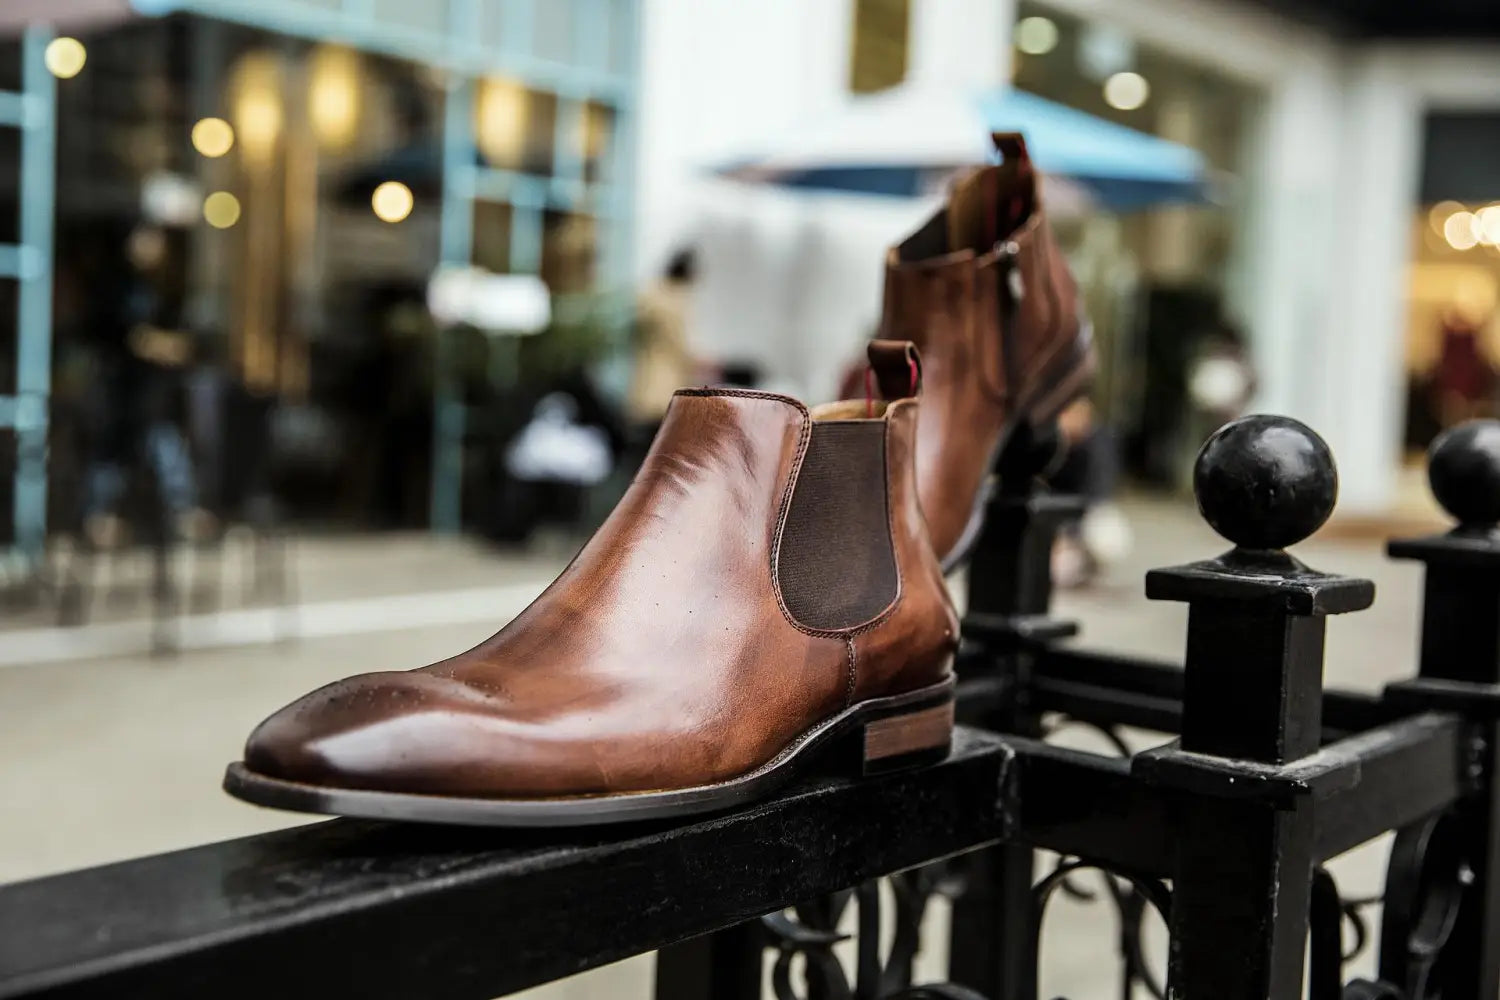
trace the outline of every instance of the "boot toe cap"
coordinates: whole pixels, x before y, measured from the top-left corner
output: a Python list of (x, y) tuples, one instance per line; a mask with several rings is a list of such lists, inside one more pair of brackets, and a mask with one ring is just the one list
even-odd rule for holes
[(245, 765), (262, 776), (319, 786), (435, 794), (503, 793), (503, 788), (492, 787), (514, 757), (514, 741), (502, 738), (505, 721), (483, 695), (452, 679), (414, 672), (358, 675), (314, 691), (269, 717), (252, 732), (245, 747)]

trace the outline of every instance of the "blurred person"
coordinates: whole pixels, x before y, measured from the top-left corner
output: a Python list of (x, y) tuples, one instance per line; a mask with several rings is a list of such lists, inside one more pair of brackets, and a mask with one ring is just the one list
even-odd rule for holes
[(500, 428), (492, 491), (483, 499), (480, 530), (492, 540), (506, 545), (526, 542), (543, 525), (563, 526), (570, 532), (592, 528), (600, 498), (616, 499), (624, 484), (612, 484), (611, 478), (622, 465), (631, 441), (617, 409), (583, 366), (573, 366), (564, 371), (533, 379), (494, 400), (490, 426)]
[(1258, 381), (1243, 331), (1233, 323), (1220, 319), (1198, 335), (1195, 349), (1188, 362), (1186, 374), (1187, 399), (1189, 404), (1188, 433), (1178, 465), (1178, 482), (1181, 489), (1190, 490), (1193, 464), (1202, 442), (1227, 422), (1244, 415), (1257, 387)]
[(1062, 410), (1057, 423), (1060, 442), (1058, 465), (1045, 477), (1053, 492), (1082, 498), (1086, 504), (1082, 518), (1065, 526), (1059, 533), (1052, 554), (1052, 573), (1055, 586), (1075, 589), (1091, 582), (1105, 565), (1125, 557), (1134, 541), (1128, 521), (1113, 498), (1118, 487), (1120, 463), (1117, 438), (1110, 427), (1099, 419), (1091, 399), (1085, 395)]
[(1203, 439), (1224, 424), (1243, 415), (1256, 389), (1257, 380), (1244, 335), (1236, 325), (1221, 321), (1202, 335), (1197, 350), (1189, 364), (1188, 377), (1189, 396), (1201, 423), (1205, 422), (1209, 425), (1199, 439)]
[(697, 369), (687, 336), (688, 313), (697, 272), (696, 253), (690, 249), (683, 249), (674, 254), (661, 276), (641, 292), (637, 304), (634, 368), (626, 403), (627, 417), (634, 431), (648, 443), (659, 425), (675, 390), (693, 382)]
[(85, 320), (94, 353), (95, 385), (86, 400), (90, 429), (84, 477), (82, 515), (86, 539), (97, 548), (112, 548), (122, 543), (125, 531), (120, 509), (129, 488), (129, 469), (139, 463), (150, 471), (171, 529), (188, 538), (201, 538), (213, 531), (213, 518), (199, 506), (196, 476), (188, 445), (176, 418), (184, 371), (192, 356), (191, 336), (176, 327), (167, 297), (162, 294), (168, 257), (168, 232), (160, 226), (139, 222), (125, 236), (122, 259), (106, 272), (94, 296), (94, 314)]
[(1430, 377), (1431, 405), (1443, 427), (1448, 427), (1468, 419), (1490, 415), (1494, 408), (1494, 397), (1497, 386), (1497, 371), (1485, 351), (1481, 335), (1485, 321), (1477, 309), (1455, 305), (1445, 310), (1440, 321), (1441, 346), (1436, 365)]

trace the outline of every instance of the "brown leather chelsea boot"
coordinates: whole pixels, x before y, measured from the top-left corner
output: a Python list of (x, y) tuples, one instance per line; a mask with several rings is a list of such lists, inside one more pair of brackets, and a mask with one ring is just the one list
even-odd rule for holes
[(677, 392), (644, 464), (616, 509), (556, 581), (502, 631), (472, 650), (414, 671), (364, 674), (320, 688), (272, 716), (251, 733), (242, 763), (231, 764), (224, 785), (232, 795), (271, 807), (378, 818), (502, 826), (591, 824), (717, 810), (759, 797), (801, 772), (818, 769), (866, 771), (910, 764), (947, 754), (953, 723), (952, 657), (957, 643), (957, 620), (919, 509), (915, 472), (918, 360), (912, 345), (873, 342), (870, 362), (890, 402), (855, 400), (809, 408), (786, 396), (729, 389), (690, 389)]
[(948, 203), (912, 236), (888, 252), (880, 338), (915, 342), (926, 367), (916, 467), (922, 508), (945, 573), (964, 561), (977, 538), (993, 467), (1012, 430), (1021, 422), (1046, 423), (1086, 389), (1095, 365), (1089, 326), (1081, 313), (1074, 282), (1046, 220), (1034, 171), (1019, 134), (998, 134), (994, 137), (1004, 162), (972, 170), (955, 181)]

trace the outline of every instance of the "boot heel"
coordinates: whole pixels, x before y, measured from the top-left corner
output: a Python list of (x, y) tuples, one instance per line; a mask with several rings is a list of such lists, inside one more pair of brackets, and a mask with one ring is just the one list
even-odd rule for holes
[(863, 772), (867, 775), (910, 767), (945, 758), (950, 751), (954, 724), (954, 703), (951, 696), (943, 702), (874, 719), (865, 724), (863, 735)]

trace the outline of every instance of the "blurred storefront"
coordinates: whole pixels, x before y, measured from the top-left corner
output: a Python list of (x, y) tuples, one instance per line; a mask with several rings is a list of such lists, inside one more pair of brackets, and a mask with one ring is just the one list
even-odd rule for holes
[[(179, 336), (172, 364), (179, 410), (205, 441), (193, 441), (206, 491), (232, 493), (275, 452), (304, 516), (358, 524), (460, 526), (483, 503), (499, 435), (512, 433), (517, 398), (617, 354), (628, 319), (637, 12), (635, 0), (147, 0), (1, 13), (0, 114), (35, 124), (24, 152), (16, 130), (0, 132), (0, 269), (25, 281), (0, 283), (0, 369), (21, 374), (0, 386), (0, 414), (31, 447), (15, 466), (15, 538), (33, 548), (48, 510), (55, 527), (75, 519), (86, 458), (101, 357), (120, 350), (123, 314), (149, 298), (152, 325)], [(465, 328), (438, 329), (427, 307), (427, 283), (439, 265), (473, 265), (500, 273), (537, 275), (552, 294), (551, 325), (526, 343)], [(30, 234), (21, 232), (17, 204), (32, 212)], [(34, 290), (18, 307), (15, 286)], [(40, 298), (55, 288), (55, 309)]]
[(1425, 447), (1441, 429), (1466, 418), (1500, 416), (1500, 112), (1461, 111), (1431, 113), (1426, 119), (1419, 205), (1412, 222), (1412, 259), (1405, 359), (1407, 391), (1405, 444), (1414, 451)]
[[(1236, 109), (1219, 105), (1218, 136), (1184, 137), (1234, 174), (1221, 281), (1223, 315), (1245, 333), (1258, 377), (1255, 407), (1299, 416), (1325, 433), (1340, 461), (1342, 511), (1377, 514), (1395, 504), (1406, 427), (1411, 330), (1409, 300), (1431, 291), (1430, 240), (1413, 241), (1413, 222), (1426, 184), (1421, 164), (1434, 156), (1432, 121), (1449, 112), (1500, 108), (1500, 19), (1475, 5), (1442, 0), (1421, 7), (1381, 2), (1358, 5), (1262, 2), (1207, 4), (1160, 0), (1105, 4), (1082, 0), (1046, 0), (1045, 5), (1021, 4), (1014, 41), (1024, 49), (1025, 17), (1040, 13), (1063, 25), (1072, 17), (1118, 32), (1139, 48), (1139, 65), (1131, 67), (1152, 85), (1144, 111), (1166, 95), (1167, 67), (1150, 68), (1152, 51), (1189, 62), (1218, 88), (1255, 95)], [(1479, 161), (1483, 149), (1469, 145), (1438, 156)], [(1205, 264), (1216, 257), (1212, 242), (1197, 247)], [(1163, 105), (1154, 116), (1159, 129), (1171, 110)], [(1152, 304), (1139, 323), (1150, 330)], [(1225, 138), (1238, 150), (1225, 158)], [(1028, 72), (1023, 52), (1018, 80)]]

